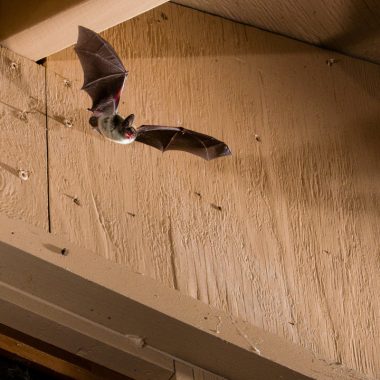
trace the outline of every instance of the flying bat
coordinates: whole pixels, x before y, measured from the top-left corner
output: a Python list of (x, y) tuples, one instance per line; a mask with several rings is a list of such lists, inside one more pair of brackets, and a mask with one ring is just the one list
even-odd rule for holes
[(78, 41), (74, 48), (78, 56), (84, 72), (84, 82), (82, 89), (88, 93), (92, 100), (92, 107), (88, 110), (93, 113), (89, 120), (90, 125), (99, 132), (107, 139), (120, 144), (127, 144), (137, 141), (151, 146), (164, 152), (168, 150), (179, 150), (194, 154), (208, 160), (224, 156), (230, 155), (231, 151), (225, 143), (207, 135), (180, 127), (172, 127), (156, 125), (141, 125), (138, 129), (133, 128), (134, 114), (129, 115), (125, 119), (118, 114), (118, 107), (121, 95), (128, 73), (113, 47), (105, 40), (92, 30), (79, 25)]

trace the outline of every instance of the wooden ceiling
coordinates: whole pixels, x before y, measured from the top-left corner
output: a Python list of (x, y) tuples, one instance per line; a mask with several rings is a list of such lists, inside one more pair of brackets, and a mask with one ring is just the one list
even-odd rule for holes
[(338, 51), (348, 55), (380, 64), (380, 0), (374, 0), (233, 0), (175, 0), (176, 3), (207, 12), (273, 32), (323, 47)]

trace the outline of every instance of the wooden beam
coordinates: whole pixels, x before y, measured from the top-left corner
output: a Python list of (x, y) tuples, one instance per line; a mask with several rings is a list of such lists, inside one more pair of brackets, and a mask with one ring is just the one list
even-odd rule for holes
[(7, 6), (1, 5), (0, 20), (0, 44), (25, 57), (36, 61), (75, 43), (77, 36), (77, 25), (83, 25), (99, 32), (125, 21), (164, 3), (169, 0), (115, 0), (111, 1), (103, 0), (70, 0), (65, 2), (46, 0), (37, 2), (16, 1), (12, 2), (7, 2)]
[(278, 379), (303, 379), (314, 378), (318, 372), (318, 379), (337, 379), (356, 378), (341, 369), (319, 360), (305, 350), (243, 322), (234, 319), (220, 311), (171, 289), (166, 288), (155, 281), (69, 243), (62, 239), (19, 221), (12, 220), (0, 215), (0, 323), (123, 374), (138, 379), (169, 379), (174, 373), (172, 357), (225, 377), (244, 380), (255, 378)]
[(121, 380), (131, 380), (133, 379), (122, 376), (118, 376), (115, 372), (106, 371), (106, 373), (102, 372), (91, 363), (84, 361), (84, 363), (74, 363), (63, 358), (54, 355), (33, 345), (28, 344), (23, 341), (4, 334), (0, 333), (0, 350), (45, 368), (55, 373), (66, 376), (73, 380), (101, 380), (105, 378), (109, 378)]

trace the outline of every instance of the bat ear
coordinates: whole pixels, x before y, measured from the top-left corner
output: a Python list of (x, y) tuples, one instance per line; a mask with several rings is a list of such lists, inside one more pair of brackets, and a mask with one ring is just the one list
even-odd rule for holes
[(127, 127), (132, 127), (132, 125), (134, 121), (135, 116), (134, 114), (130, 114), (123, 122), (123, 125)]

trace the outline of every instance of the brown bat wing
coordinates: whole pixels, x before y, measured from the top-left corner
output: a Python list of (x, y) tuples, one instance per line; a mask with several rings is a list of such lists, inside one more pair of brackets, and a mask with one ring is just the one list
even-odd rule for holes
[(97, 117), (104, 113), (116, 113), (118, 106), (125, 79), (128, 73), (117, 54), (110, 44), (93, 31), (82, 26), (79, 27), (78, 41), (74, 48), (80, 60), (84, 73), (84, 83), (82, 89), (86, 91), (92, 99), (93, 103), (91, 110)]
[(203, 158), (203, 159), (210, 160), (219, 157), (226, 156), (231, 154), (229, 147), (223, 142), (216, 139), (210, 136), (183, 128), (177, 127), (170, 127), (150, 125), (142, 125), (137, 131), (136, 141), (152, 146), (164, 152), (168, 150), (176, 150), (188, 152)]

